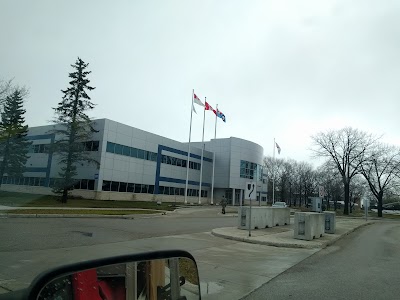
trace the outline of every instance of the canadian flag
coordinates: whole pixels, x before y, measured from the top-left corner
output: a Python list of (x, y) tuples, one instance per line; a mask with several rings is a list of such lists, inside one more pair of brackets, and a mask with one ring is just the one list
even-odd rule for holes
[(194, 100), (193, 98), (194, 102), (195, 103), (199, 105), (204, 107), (204, 105), (200, 99), (198, 98), (196, 94), (194, 94)]
[(205, 110), (210, 110), (214, 112), (214, 114), (216, 114), (216, 110), (211, 107), (211, 105), (209, 105), (209, 104), (206, 100), (205, 105)]

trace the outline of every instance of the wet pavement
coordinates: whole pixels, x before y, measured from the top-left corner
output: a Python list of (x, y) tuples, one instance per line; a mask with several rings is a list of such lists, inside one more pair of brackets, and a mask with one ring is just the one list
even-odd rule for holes
[[(16, 233), (19, 227), (24, 235), (18, 235), (18, 240), (12, 241), (11, 236), (5, 240), (11, 242), (7, 247), (4, 243), (0, 252), (0, 293), (9, 290), (17, 290), (28, 286), (35, 276), (46, 269), (64, 264), (110, 256), (168, 249), (180, 249), (189, 251), (195, 258), (198, 263), (203, 299), (239, 299), (247, 295), (283, 272), (319, 251), (324, 245), (308, 248), (279, 247), (264, 244), (250, 243), (246, 238), (247, 230), (239, 230), (242, 240), (228, 239), (214, 236), (209, 228), (234, 225), (236, 221), (234, 211), (222, 216), (219, 209), (215, 208), (187, 208), (168, 215), (139, 220), (79, 219), (14, 219), (0, 219), (3, 226), (8, 222), (11, 227), (2, 233)], [(273, 228), (268, 232), (253, 231), (252, 241), (259, 239), (263, 240), (273, 238), (289, 242), (292, 229), (290, 225)], [(338, 220), (338, 231), (341, 235), (342, 226), (345, 230), (342, 234), (366, 221), (350, 219), (346, 222)], [(36, 238), (30, 237), (36, 229), (41, 233), (40, 246), (30, 243)], [(214, 233), (219, 230), (225, 234), (239, 231), (233, 227), (222, 227), (222, 229), (213, 229)], [(164, 236), (150, 237), (142, 236), (143, 234), (154, 235), (156, 231)], [(91, 235), (76, 234), (76, 230), (93, 233)], [(179, 234), (167, 234), (172, 231)], [(62, 240), (63, 235), (69, 238)], [(198, 228), (204, 228), (202, 233)], [(75, 233), (68, 233), (71, 229)]]

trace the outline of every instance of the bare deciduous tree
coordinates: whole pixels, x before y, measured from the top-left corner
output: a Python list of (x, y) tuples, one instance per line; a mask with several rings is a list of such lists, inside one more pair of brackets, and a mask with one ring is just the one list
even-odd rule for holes
[(361, 173), (366, 180), (371, 191), (378, 203), (378, 217), (382, 217), (382, 206), (384, 193), (394, 188), (397, 184), (396, 179), (398, 179), (400, 172), (400, 150), (396, 147), (387, 145), (379, 144), (370, 154), (366, 160), (361, 165)]
[(322, 157), (332, 161), (340, 174), (342, 179), (344, 190), (344, 199), (345, 203), (344, 208), (344, 214), (349, 215), (350, 189), (350, 184), (352, 179), (360, 172), (361, 166), (366, 160), (368, 150), (373, 146), (376, 141), (376, 138), (369, 134), (350, 127), (347, 127), (339, 130), (316, 133), (312, 138), (314, 145), (312, 150), (317, 157)]

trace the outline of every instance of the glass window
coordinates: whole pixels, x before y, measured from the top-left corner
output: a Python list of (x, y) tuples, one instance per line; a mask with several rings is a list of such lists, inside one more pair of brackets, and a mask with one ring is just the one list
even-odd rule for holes
[(82, 179), (81, 182), (81, 189), (88, 189), (88, 180), (86, 179)]
[(141, 193), (141, 184), (135, 184), (135, 187), (134, 192), (137, 193)]
[(139, 150), (135, 148), (131, 148), (130, 151), (130, 156), (133, 157), (137, 158), (138, 155), (137, 150)]
[(107, 145), (106, 152), (113, 153), (115, 152), (115, 144), (110, 142), (107, 142)]
[(92, 144), (92, 150), (90, 151), (99, 151), (99, 141), (93, 141)]
[(88, 190), (94, 190), (95, 180), (88, 180)]
[(171, 165), (172, 165), (176, 166), (177, 164), (177, 159), (175, 157), (171, 157)]
[(111, 191), (118, 191), (119, 189), (119, 182), (112, 181), (111, 184)]
[(128, 183), (127, 186), (127, 192), (132, 193), (134, 192), (134, 183)]
[(138, 149), (138, 156), (136, 156), (140, 159), (144, 159), (144, 150), (140, 149)]
[(242, 160), (240, 162), (240, 168), (244, 168), (242, 169), (246, 168), (246, 162)]
[(153, 161), (157, 161), (158, 154), (156, 153), (152, 153), (151, 156), (151, 160)]
[(154, 185), (149, 185), (148, 192), (149, 194), (153, 194), (154, 192)]
[(130, 156), (130, 147), (126, 146), (123, 146), (123, 153), (121, 153), (125, 156)]
[(187, 160), (182, 160), (182, 167), (186, 168), (187, 166)]
[(148, 185), (143, 185), (145, 184), (141, 185), (141, 193), (147, 193), (148, 189)]
[(44, 145), (43, 148), (43, 152), (45, 153), (49, 153), (50, 151), (50, 145), (48, 144), (46, 145)]
[(166, 155), (162, 155), (162, 163), (167, 163), (167, 156)]
[(161, 194), (164, 194), (164, 186), (159, 186), (159, 192), (157, 193)]
[(74, 189), (80, 189), (80, 181), (76, 181), (73, 186)]
[(115, 154), (117, 154), (122, 155), (123, 147), (123, 146), (119, 144), (115, 144)]
[(103, 191), (110, 191), (111, 186), (111, 182), (109, 181), (103, 181), (102, 188)]
[(126, 192), (127, 190), (127, 183), (121, 182), (120, 183), (119, 188), (119, 192)]

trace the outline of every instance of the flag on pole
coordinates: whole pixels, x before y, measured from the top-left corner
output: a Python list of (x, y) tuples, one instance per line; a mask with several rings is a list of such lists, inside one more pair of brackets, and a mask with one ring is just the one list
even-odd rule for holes
[(278, 154), (280, 154), (281, 150), (280, 146), (275, 142), (277, 150), (278, 150)]
[(196, 94), (194, 94), (194, 103), (198, 104), (199, 105), (204, 107), (204, 105), (200, 99), (198, 98)]
[(209, 110), (214, 112), (214, 114), (216, 114), (216, 110), (215, 109), (211, 107), (207, 101), (205, 101), (205, 110)]
[(224, 122), (226, 122), (226, 118), (224, 114), (219, 110), (217, 109), (216, 113), (217, 117), (221, 118)]

